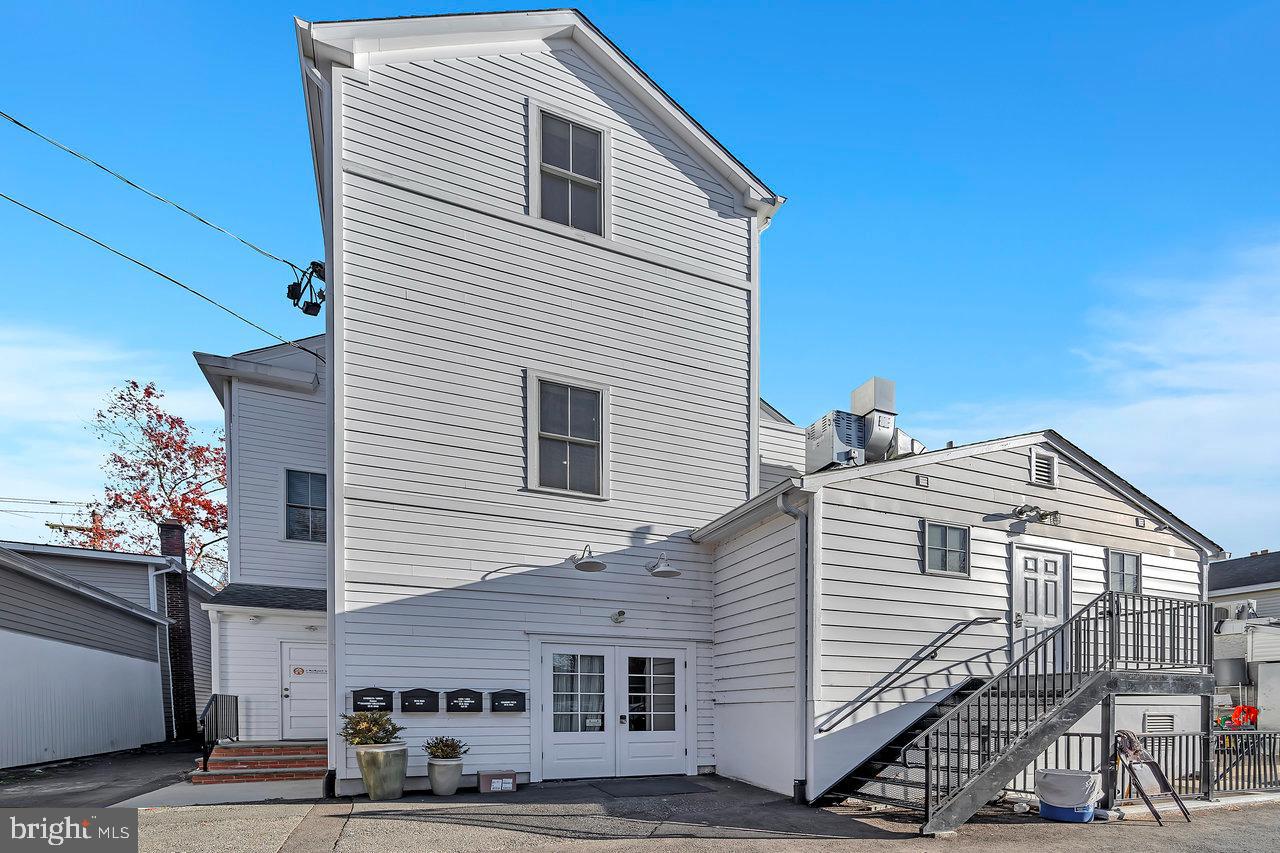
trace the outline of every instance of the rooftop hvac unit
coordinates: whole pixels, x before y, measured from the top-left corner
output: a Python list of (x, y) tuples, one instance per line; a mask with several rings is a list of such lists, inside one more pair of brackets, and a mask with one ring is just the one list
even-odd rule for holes
[(1215, 602), (1213, 606), (1213, 617), (1215, 621), (1224, 620), (1244, 620), (1257, 617), (1257, 599), (1245, 599), (1223, 602)]
[(811, 473), (833, 465), (862, 465), (865, 461), (863, 430), (863, 418), (844, 411), (831, 411), (806, 429), (806, 473)]

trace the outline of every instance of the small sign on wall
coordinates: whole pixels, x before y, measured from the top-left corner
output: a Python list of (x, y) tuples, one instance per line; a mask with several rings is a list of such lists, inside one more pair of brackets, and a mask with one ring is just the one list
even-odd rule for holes
[(445, 708), (446, 712), (455, 713), (477, 713), (483, 711), (483, 694), (477, 691), (469, 689), (459, 689), (445, 693), (446, 704)]
[(400, 706), (402, 712), (411, 713), (426, 713), (439, 711), (439, 695), (437, 691), (419, 688), (400, 692)]
[(393, 693), (388, 690), (373, 687), (353, 691), (352, 698), (352, 707), (354, 711), (391, 711)]
[(524, 712), (526, 708), (526, 696), (524, 692), (516, 690), (502, 690), (491, 693), (490, 698), (491, 712)]

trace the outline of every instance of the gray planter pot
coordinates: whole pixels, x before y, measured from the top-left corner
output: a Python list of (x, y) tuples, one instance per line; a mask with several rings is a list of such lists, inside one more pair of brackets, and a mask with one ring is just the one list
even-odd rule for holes
[(428, 765), (428, 776), (432, 793), (441, 796), (453, 795), (458, 788), (462, 772), (463, 759), (441, 759), (429, 758)]
[(389, 744), (379, 745), (359, 745), (355, 747), (357, 760), (361, 773), (362, 779), (370, 800), (391, 800), (400, 798), (403, 794), (407, 763), (407, 745), (403, 742), (394, 742)]

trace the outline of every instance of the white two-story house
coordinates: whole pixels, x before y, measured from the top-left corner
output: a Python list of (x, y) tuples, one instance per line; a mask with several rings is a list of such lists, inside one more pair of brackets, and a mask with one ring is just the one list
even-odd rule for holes
[[(215, 692), (240, 696), (240, 736), (254, 740), (325, 738), (337, 791), (362, 790), (354, 757), (335, 737), (341, 712), (386, 706), (408, 730), (410, 788), (426, 786), (423, 738), (448, 733), (470, 742), (465, 771), (513, 769), (525, 780), (717, 771), (814, 801), (939, 700), (958, 702), (1106, 589), (1183, 601), (1186, 631), (1197, 631), (1205, 561), (1218, 547), (1053, 432), (928, 453), (896, 429), (890, 383), (869, 382), (835, 426), (843, 456), (759, 400), (760, 238), (783, 201), (579, 12), (563, 10), (297, 24), (298, 44), (326, 246), (326, 333), (311, 339), (228, 357), (197, 356), (226, 409), (230, 451), (231, 585), (206, 606), (215, 617)], [(868, 687), (953, 623), (979, 619), (978, 626), (902, 683), (831, 724)], [(1199, 633), (1170, 668), (1200, 672)], [(1204, 692), (1191, 674), (1166, 692)]]

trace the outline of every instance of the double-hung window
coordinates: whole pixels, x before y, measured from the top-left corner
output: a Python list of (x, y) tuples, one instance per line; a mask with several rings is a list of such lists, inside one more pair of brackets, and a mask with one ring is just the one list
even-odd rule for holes
[(925, 557), (924, 568), (926, 572), (965, 575), (969, 575), (969, 528), (926, 521), (924, 525), (925, 545)]
[(286, 470), (285, 521), (285, 536), (287, 540), (322, 543), (326, 541), (327, 506), (326, 501), (326, 478), (324, 474), (293, 470)]
[(530, 467), (536, 487), (591, 496), (605, 496), (605, 390), (597, 388), (581, 386), (547, 378), (532, 377), (530, 412), (533, 425), (530, 437), (535, 445), (535, 464)]
[(540, 161), (539, 185), (541, 218), (599, 235), (603, 235), (604, 207), (603, 162), (604, 152), (602, 132), (545, 112), (540, 115)]
[(1126, 593), (1140, 593), (1140, 576), (1141, 560), (1138, 554), (1116, 551), (1108, 551), (1108, 590)]

